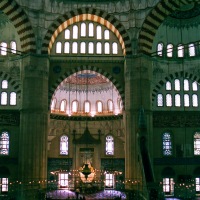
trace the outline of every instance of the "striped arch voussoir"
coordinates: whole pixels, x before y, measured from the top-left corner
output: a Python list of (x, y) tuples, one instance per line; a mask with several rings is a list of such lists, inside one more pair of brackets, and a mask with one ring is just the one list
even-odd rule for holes
[(0, 3), (0, 9), (9, 19), (16, 29), (18, 33), (20, 38), (22, 51), (25, 53), (32, 52), (30, 53), (35, 53), (36, 51), (35, 38), (33, 30), (30, 22), (27, 16), (20, 6), (14, 1), (16, 0), (1, 0)]
[(21, 90), (20, 85), (7, 74), (1, 71), (0, 72), (0, 78), (3, 80), (7, 80), (10, 85), (11, 85), (15, 92), (19, 95), (21, 94)]
[(177, 78), (187, 78), (193, 81), (195, 81), (199, 83), (200, 85), (200, 78), (195, 75), (192, 74), (187, 72), (179, 71), (181, 72), (177, 72), (173, 74), (171, 74), (163, 79), (164, 80), (160, 80), (159, 82), (154, 88), (152, 92), (152, 105), (153, 105), (156, 98), (157, 94), (160, 90), (166, 83), (167, 81), (171, 81)]
[(101, 10), (100, 10), (93, 8), (82, 8), (68, 12), (61, 16), (55, 21), (53, 23), (49, 28), (44, 38), (44, 41), (42, 47), (42, 54), (46, 54), (50, 53), (50, 51), (54, 42), (55, 42), (56, 38), (61, 31), (62, 31), (68, 26), (79, 21), (88, 20), (94, 21), (99, 23), (105, 26), (112, 31), (113, 31), (118, 38), (121, 44), (124, 51), (124, 54), (128, 55), (132, 55), (131, 43), (130, 39), (126, 30), (124, 27), (117, 19)]
[(159, 27), (167, 16), (169, 15), (178, 8), (179, 8), (184, 5), (190, 4), (196, 2), (200, 3), (199, 2), (199, 0), (161, 0), (151, 11), (146, 18), (141, 29), (139, 36), (139, 42), (140, 52), (150, 56), (152, 52), (152, 49), (154, 38)]
[(116, 88), (121, 96), (123, 104), (124, 107), (125, 105), (124, 106), (125, 98), (125, 94), (123, 89), (116, 79), (108, 73), (105, 71), (99, 68), (92, 66), (83, 65), (81, 66), (80, 66), (71, 70), (71, 71), (66, 72), (58, 78), (55, 82), (51, 87), (49, 91), (48, 101), (49, 109), (50, 109), (51, 100), (53, 95), (57, 88), (63, 80), (70, 76), (71, 75), (80, 71), (87, 70), (93, 71), (100, 74), (110, 80)]

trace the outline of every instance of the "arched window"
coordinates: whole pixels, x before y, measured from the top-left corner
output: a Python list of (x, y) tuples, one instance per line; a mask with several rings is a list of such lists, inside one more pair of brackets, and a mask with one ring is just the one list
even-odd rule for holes
[(96, 28), (96, 36), (97, 38), (95, 39), (102, 39), (102, 27), (98, 25)]
[(89, 113), (90, 111), (90, 102), (89, 101), (85, 101), (84, 106), (84, 111), (85, 113)]
[(8, 100), (7, 96), (7, 92), (2, 92), (1, 95), (1, 105), (7, 105), (7, 98)]
[(181, 101), (180, 94), (175, 94), (175, 105), (176, 107), (180, 107), (181, 105)]
[(66, 107), (67, 107), (66, 103), (67, 104), (66, 100), (62, 100), (60, 104), (60, 111), (62, 112), (66, 112)]
[(184, 79), (184, 91), (189, 91), (189, 83), (188, 79)]
[(112, 45), (112, 53), (114, 54), (118, 54), (118, 45), (115, 41)]
[(57, 102), (56, 98), (54, 98), (51, 103), (51, 110), (55, 110), (56, 106), (56, 102)]
[(157, 48), (157, 54), (158, 56), (162, 56), (163, 54), (163, 43), (158, 43)]
[(166, 156), (171, 156), (172, 154), (172, 138), (171, 133), (165, 132), (165, 134), (164, 132), (162, 136), (163, 150), (163, 155)]
[(114, 108), (113, 107), (113, 101), (112, 100), (108, 100), (108, 112), (113, 112)]
[(184, 105), (185, 107), (189, 107), (190, 105), (189, 95), (188, 94), (184, 94)]
[(77, 42), (73, 42), (72, 45), (72, 53), (77, 54), (78, 52), (78, 43)]
[(9, 155), (9, 133), (7, 131), (3, 131), (2, 133), (1, 131), (0, 140), (0, 155)]
[(192, 97), (192, 103), (193, 107), (198, 107), (198, 98), (197, 94), (193, 94)]
[(78, 39), (78, 27), (79, 26), (75, 25), (73, 27), (73, 39)]
[(189, 47), (189, 55), (190, 57), (195, 56), (195, 48), (194, 44), (189, 44), (188, 49)]
[(98, 54), (102, 54), (102, 43), (101, 42), (97, 42), (96, 47), (96, 53)]
[(16, 105), (16, 92), (11, 92), (10, 95), (10, 105)]
[(72, 102), (72, 112), (75, 113), (78, 111), (78, 100), (77, 102), (76, 100)]
[(3, 42), (0, 44), (0, 48), (1, 52), (0, 50), (1, 54), (2, 55), (4, 56), (7, 55), (7, 43)]
[(94, 43), (93, 42), (89, 42), (88, 45), (88, 53), (90, 54), (94, 54)]
[(69, 184), (69, 182), (68, 173), (59, 173), (58, 176), (58, 181), (60, 188), (67, 188)]
[(181, 44), (179, 44), (178, 47), (178, 57), (184, 57), (184, 46)]
[(200, 155), (200, 132), (195, 132), (194, 137), (194, 155)]
[(65, 39), (70, 39), (70, 31), (71, 30), (67, 29), (65, 31)]
[(3, 80), (2, 83), (1, 88), (4, 89), (8, 89), (8, 81), (7, 80)]
[(89, 23), (89, 27), (88, 25), (89, 28), (89, 32), (88, 30), (89, 36), (90, 37), (94, 37), (94, 24), (93, 23)]
[(85, 42), (81, 42), (80, 45), (80, 53), (85, 54), (86, 52), (86, 43)]
[(171, 90), (172, 88), (171, 87), (171, 83), (172, 82), (168, 81), (166, 83), (166, 90)]
[(173, 178), (163, 178), (163, 192), (167, 195), (173, 195), (174, 193), (174, 182)]
[(69, 54), (70, 52), (70, 43), (69, 42), (65, 42), (64, 45), (64, 53), (65, 53)]
[(104, 53), (106, 54), (110, 54), (110, 45), (107, 41), (104, 45)]
[(68, 155), (68, 136), (64, 135), (65, 136), (61, 136), (60, 139), (60, 155)]
[(11, 41), (10, 45), (11, 51), (11, 53), (16, 54), (16, 48), (17, 50), (16, 43), (15, 41)]
[(98, 113), (102, 113), (103, 111), (103, 105), (101, 101), (97, 101), (97, 111)]
[(157, 97), (157, 105), (158, 107), (162, 107), (163, 105), (163, 95), (162, 94), (158, 94)]
[(179, 79), (175, 79), (174, 82), (174, 86), (176, 91), (180, 91), (180, 80)]
[(114, 155), (114, 140), (113, 136), (109, 135), (106, 137), (106, 155)]
[(61, 53), (62, 51), (62, 43), (61, 42), (57, 42), (56, 45), (56, 53)]
[(192, 83), (192, 89), (193, 91), (197, 91), (198, 89), (198, 85), (196, 81)]
[(85, 23), (81, 23), (81, 37), (86, 37), (86, 24)]
[(105, 30), (104, 33), (104, 38), (105, 40), (109, 40), (110, 39), (109, 30)]
[(172, 57), (173, 55), (173, 45), (172, 44), (168, 44), (167, 47), (167, 57)]
[(166, 97), (166, 105), (167, 107), (171, 107), (172, 105), (172, 95), (171, 94), (167, 94)]

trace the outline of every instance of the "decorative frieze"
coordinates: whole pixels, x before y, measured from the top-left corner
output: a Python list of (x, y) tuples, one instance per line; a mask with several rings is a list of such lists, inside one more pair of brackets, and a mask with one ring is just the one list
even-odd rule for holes
[(183, 112), (174, 112), (170, 111), (170, 112), (165, 111), (167, 112), (161, 111), (163, 112), (154, 112), (153, 115), (153, 126), (156, 127), (199, 127), (200, 125), (200, 113), (194, 112), (190, 111), (192, 112), (187, 111)]

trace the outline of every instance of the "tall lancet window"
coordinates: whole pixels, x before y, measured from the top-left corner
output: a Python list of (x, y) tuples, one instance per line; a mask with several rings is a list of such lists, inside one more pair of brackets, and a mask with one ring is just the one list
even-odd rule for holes
[(68, 155), (68, 136), (64, 136), (66, 135), (60, 137), (60, 155)]
[(162, 137), (163, 147), (163, 155), (166, 156), (171, 156), (172, 154), (172, 138), (171, 133), (165, 132), (165, 134), (164, 132)]
[(0, 136), (0, 155), (9, 155), (9, 135), (7, 131), (3, 131)]
[(113, 136), (109, 135), (106, 137), (106, 155), (114, 155), (114, 140)]

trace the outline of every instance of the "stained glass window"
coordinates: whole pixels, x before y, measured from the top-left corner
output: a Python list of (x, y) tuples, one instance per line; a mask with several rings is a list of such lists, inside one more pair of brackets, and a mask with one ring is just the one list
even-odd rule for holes
[(11, 92), (10, 95), (10, 105), (16, 105), (16, 92)]
[(17, 50), (16, 43), (15, 41), (11, 41), (10, 45), (11, 51), (11, 53), (16, 54), (16, 48)]
[(8, 192), (8, 178), (0, 178), (0, 193)]
[(81, 37), (86, 37), (86, 24), (85, 23), (81, 23)]
[(184, 91), (189, 91), (189, 83), (188, 79), (184, 79)]
[(176, 91), (180, 91), (180, 80), (179, 79), (175, 79), (174, 82), (174, 86)]
[(195, 48), (194, 44), (189, 44), (188, 49), (189, 47), (189, 55), (190, 57), (195, 56)]
[(67, 29), (65, 31), (65, 39), (70, 39), (70, 31), (71, 30)]
[(164, 133), (162, 138), (163, 146), (163, 155), (166, 156), (171, 156), (172, 154), (172, 141), (171, 134), (167, 132), (165, 133)]
[(194, 135), (194, 155), (200, 155), (200, 132), (196, 132)]
[(69, 180), (68, 179), (68, 174), (66, 173), (59, 173), (58, 180), (60, 188), (64, 188), (68, 187)]
[(192, 83), (192, 89), (193, 91), (197, 91), (198, 89), (198, 85), (196, 81)]
[(2, 92), (1, 95), (1, 105), (7, 105), (7, 101), (8, 97), (7, 96), (7, 92)]
[(112, 100), (108, 100), (108, 112), (113, 112), (113, 108), (114, 110), (113, 105), (113, 101)]
[(171, 107), (172, 105), (172, 95), (171, 94), (167, 94), (166, 97), (166, 105), (167, 107)]
[(196, 192), (199, 193), (200, 193), (200, 178), (198, 177), (199, 178), (195, 178)]
[(96, 53), (98, 54), (102, 54), (102, 43), (101, 42), (97, 42), (96, 47)]
[(98, 25), (96, 28), (97, 39), (102, 39), (102, 27)]
[(93, 23), (89, 23), (89, 37), (94, 37), (94, 24)]
[(72, 112), (76, 113), (78, 110), (78, 101), (73, 101), (72, 104)]
[(173, 195), (174, 193), (174, 182), (173, 178), (163, 178), (163, 192), (167, 195)]
[(68, 155), (68, 136), (64, 136), (60, 137), (60, 154), (63, 155)]
[(168, 44), (167, 47), (167, 57), (172, 57), (173, 55), (173, 45), (172, 44)]
[(106, 54), (110, 54), (110, 45), (107, 41), (104, 45), (104, 53)]
[(112, 53), (114, 54), (118, 54), (118, 45), (115, 41), (112, 45)]
[(3, 131), (0, 136), (0, 154), (3, 155), (9, 155), (9, 135), (7, 131)]
[(8, 89), (8, 81), (7, 80), (3, 80), (2, 83), (1, 88), (4, 89)]
[(60, 104), (60, 110), (61, 112), (65, 112), (66, 110), (66, 100), (62, 100)]
[(198, 107), (198, 96), (195, 94), (193, 94), (192, 97), (192, 103), (193, 107)]
[(98, 101), (97, 104), (97, 111), (98, 113), (102, 113), (103, 109), (103, 105), (101, 101)]
[(88, 45), (88, 52), (89, 54), (93, 54), (94, 52), (94, 43), (93, 42), (89, 42)]
[(70, 51), (70, 43), (69, 42), (65, 42), (64, 45), (64, 53), (68, 53), (69, 55)]
[(158, 94), (157, 97), (157, 106), (161, 107), (162, 105), (163, 107), (163, 95), (162, 94)]
[(109, 34), (109, 30), (105, 30), (104, 33), (104, 39), (109, 40), (110, 38)]
[(184, 105), (185, 107), (189, 107), (190, 106), (190, 102), (189, 95), (188, 94), (184, 94)]
[(166, 90), (171, 90), (172, 89), (171, 86), (171, 82), (167, 81), (166, 84)]
[(61, 42), (57, 42), (56, 45), (56, 53), (61, 53), (62, 51), (62, 43)]
[(181, 101), (180, 94), (176, 94), (175, 97), (175, 105), (176, 107), (180, 107), (181, 105)]
[(163, 45), (164, 44), (160, 43), (157, 45), (157, 52), (158, 56), (162, 56), (163, 54)]
[(113, 136), (109, 135), (106, 137), (106, 155), (114, 155), (114, 140)]
[(73, 27), (73, 39), (78, 39), (78, 27), (79, 26), (75, 25)]
[(110, 173), (106, 173), (105, 176), (105, 187), (108, 188), (113, 188), (114, 186), (114, 174)]
[(178, 47), (178, 57), (184, 57), (184, 46), (181, 44), (179, 44)]
[(81, 42), (80, 45), (80, 53), (85, 54), (86, 52), (86, 43), (85, 42)]

